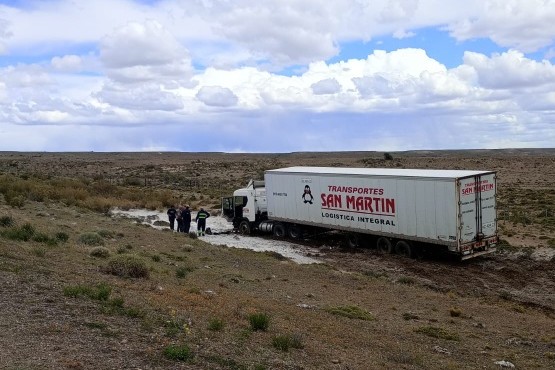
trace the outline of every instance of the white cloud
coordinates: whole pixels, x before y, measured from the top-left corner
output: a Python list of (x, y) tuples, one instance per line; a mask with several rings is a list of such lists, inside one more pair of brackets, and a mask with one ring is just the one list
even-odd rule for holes
[(205, 104), (209, 106), (216, 107), (229, 107), (237, 105), (238, 98), (230, 89), (218, 86), (204, 86), (200, 88), (197, 94), (197, 98)]
[(555, 38), (555, 29), (553, 25), (555, 21), (555, 1), (551, 0), (484, 0), (480, 14), (476, 13), (473, 17), (469, 17), (462, 21), (455, 22), (449, 25), (452, 35), (461, 40), (477, 38), (489, 38), (501, 46), (518, 49), (524, 52), (532, 52), (552, 44)]
[[(255, 150), (365, 149), (380, 148), (392, 150), (409, 144), (414, 148), (438, 145), (475, 146), (475, 136), (484, 135), (480, 145), (495, 147), (499, 143), (549, 145), (555, 142), (553, 125), (555, 113), (555, 80), (553, 63), (535, 61), (522, 52), (544, 49), (546, 57), (552, 55), (554, 0), (468, 0), (464, 2), (432, 0), (330, 0), (288, 0), (256, 2), (249, 0), (168, 0), (144, 3), (128, 0), (103, 0), (91, 1), (59, 0), (33, 2), (33, 7), (19, 9), (0, 4), (0, 52), (19, 62), (4, 62), (0, 68), (0, 130), (22, 133), (20, 126), (34, 124), (36, 135), (46, 135), (47, 139), (31, 141), (39, 148), (58, 148), (67, 136), (57, 128), (60, 124), (79, 137), (71, 146), (85, 149), (106, 148), (116, 150), (148, 148), (184, 148), (181, 141), (171, 140), (162, 132), (187, 133), (207, 139), (213, 149), (248, 148)], [(495, 56), (466, 51), (462, 64), (450, 69), (421, 49), (376, 50), (366, 57), (327, 63), (344, 41), (365, 41), (382, 36), (405, 37), (418, 36), (418, 29), (441, 26), (461, 41), (485, 37), (513, 49)], [(0, 148), (11, 146), (10, 135), (0, 135)], [(291, 77), (271, 72), (283, 67), (295, 72)], [(244, 134), (255, 131), (259, 142)]]
[(52, 58), (51, 63), (54, 69), (61, 71), (67, 72), (71, 72), (80, 70), (82, 65), (82, 60), (80, 56), (74, 55), (66, 55), (62, 57), (56, 57)]
[(341, 86), (336, 79), (332, 78), (321, 80), (311, 85), (312, 90), (314, 94), (318, 95), (333, 94), (337, 93), (341, 90)]
[(506, 53), (493, 55), (491, 58), (479, 53), (466, 52), (464, 56), (464, 63), (475, 70), (480, 84), (484, 87), (494, 89), (501, 89), (520, 88), (528, 86), (540, 86), (544, 84), (555, 84), (555, 67), (547, 61), (539, 62), (526, 58), (521, 52), (512, 50)]

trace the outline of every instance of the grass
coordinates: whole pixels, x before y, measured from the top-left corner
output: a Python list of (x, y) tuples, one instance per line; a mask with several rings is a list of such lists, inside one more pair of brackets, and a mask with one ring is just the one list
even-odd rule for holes
[(96, 247), (92, 249), (91, 250), (89, 253), (90, 256), (100, 258), (108, 258), (110, 255), (110, 250), (104, 247)]
[(107, 301), (113, 289), (108, 285), (104, 283), (101, 283), (95, 286), (77, 285), (64, 287), (63, 292), (65, 296), (74, 298), (83, 297), (87, 297), (94, 300)]
[(42, 247), (36, 247), (32, 249), (32, 253), (36, 256), (39, 257), (44, 257), (46, 254), (46, 249)]
[(367, 321), (371, 321), (375, 320), (372, 314), (367, 311), (356, 306), (340, 306), (336, 307), (330, 307), (325, 309), (326, 312), (336, 315), (350, 318), (351, 319), (358, 319)]
[(114, 275), (121, 277), (136, 278), (149, 278), (149, 271), (145, 261), (138, 257), (134, 255), (117, 255), (110, 260), (107, 266), (102, 270), (106, 273)]
[(180, 279), (185, 278), (189, 272), (193, 271), (193, 269), (189, 267), (185, 267), (181, 266), (183, 267), (178, 267), (175, 274), (176, 274), (176, 277)]
[(95, 232), (88, 232), (80, 235), (78, 239), (79, 243), (84, 244), (90, 246), (100, 246), (104, 245), (104, 240), (101, 235)]
[(220, 331), (223, 329), (224, 325), (224, 324), (223, 320), (217, 318), (213, 318), (209, 320), (208, 326), (208, 330), (213, 331)]
[(187, 361), (193, 358), (193, 353), (187, 345), (183, 344), (184, 345), (171, 345), (165, 348), (163, 352), (166, 358), (173, 360), (182, 361)]
[(264, 313), (253, 313), (255, 314), (250, 314), (248, 317), (248, 322), (249, 320), (251, 330), (256, 331), (267, 331), (269, 324), (270, 319), (269, 315), (268, 315)]
[(456, 333), (452, 333), (443, 328), (431, 326), (422, 326), (413, 330), (417, 333), (423, 334), (430, 337), (455, 341), (459, 341), (460, 339)]
[(397, 279), (397, 282), (402, 284), (409, 285), (413, 285), (417, 282), (416, 281), (413, 277), (401, 276), (401, 277)]
[(1, 216), (0, 219), (0, 226), (3, 227), (10, 227), (15, 225), (15, 222), (11, 216)]
[(20, 227), (12, 227), (1, 231), (0, 234), (4, 237), (11, 240), (22, 241), (28, 241), (32, 238), (35, 233), (34, 227), (30, 223), (26, 223)]
[(282, 351), (287, 352), (291, 348), (300, 349), (304, 348), (304, 344), (302, 343), (302, 339), (300, 335), (296, 334), (291, 335), (287, 334), (285, 335), (277, 335), (272, 338), (272, 343), (273, 347)]

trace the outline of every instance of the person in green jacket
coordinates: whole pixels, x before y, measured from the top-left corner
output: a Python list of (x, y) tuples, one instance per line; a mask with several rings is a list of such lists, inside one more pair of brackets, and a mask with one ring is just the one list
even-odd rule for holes
[(211, 215), (202, 208), (197, 212), (196, 218), (197, 226), (197, 235), (200, 236), (205, 236), (206, 220)]

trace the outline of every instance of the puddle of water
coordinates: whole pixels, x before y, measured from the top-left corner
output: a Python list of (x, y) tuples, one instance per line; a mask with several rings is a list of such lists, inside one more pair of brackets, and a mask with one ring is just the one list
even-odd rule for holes
[[(284, 241), (267, 239), (249, 236), (244, 236), (232, 233), (225, 234), (233, 229), (233, 225), (222, 217), (216, 216), (212, 216), (207, 219), (206, 227), (211, 229), (217, 235), (208, 235), (199, 238), (204, 241), (214, 245), (225, 245), (229, 247), (247, 249), (264, 252), (262, 251), (276, 252), (300, 264), (320, 263), (321, 262), (306, 255), (309, 253), (318, 254), (319, 251)], [(169, 228), (169, 224), (161, 224), (160, 221), (169, 222), (165, 212), (145, 210), (146, 209), (133, 209), (129, 210), (113, 209), (111, 212), (112, 217), (128, 218), (138, 223), (150, 226), (160, 230)], [(196, 213), (192, 213), (191, 231), (196, 230), (197, 225), (195, 221)]]

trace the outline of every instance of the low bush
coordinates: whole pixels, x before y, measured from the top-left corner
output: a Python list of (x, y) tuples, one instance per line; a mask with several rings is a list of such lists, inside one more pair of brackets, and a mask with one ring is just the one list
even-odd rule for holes
[(10, 228), (3, 230), (0, 234), (4, 237), (11, 240), (24, 241), (28, 241), (32, 238), (35, 233), (34, 227), (31, 224), (27, 223), (20, 227)]
[(224, 324), (223, 320), (215, 318), (212, 319), (211, 318), (208, 324), (208, 330), (215, 331), (219, 331), (223, 329), (224, 325)]
[(452, 333), (443, 328), (431, 326), (424, 326), (422, 327), (416, 328), (413, 330), (417, 333), (420, 333), (434, 338), (450, 340), (457, 341), (461, 338), (455, 333)]
[(134, 255), (119, 255), (114, 257), (109, 261), (107, 266), (105, 268), (103, 272), (122, 277), (139, 278), (148, 278), (149, 274), (148, 268), (146, 264), (143, 260), (138, 257)]
[(251, 329), (254, 331), (265, 331), (268, 329), (269, 325), (269, 321), (270, 319), (268, 315), (264, 313), (256, 313), (248, 315), (248, 319), (250, 324)]
[(304, 348), (300, 335), (279, 335), (272, 338), (272, 344), (274, 348), (287, 352), (291, 348), (301, 349)]
[(0, 219), (0, 226), (3, 227), (11, 227), (15, 225), (15, 222), (11, 216), (1, 216)]
[(183, 267), (178, 267), (176, 271), (176, 277), (182, 279), (180, 278), (185, 278), (189, 272), (193, 271), (193, 269), (189, 267), (185, 267), (181, 266)]
[(67, 233), (63, 232), (57, 232), (54, 237), (55, 237), (55, 239), (63, 243), (67, 242), (69, 239), (69, 235)]
[(181, 361), (186, 361), (192, 359), (193, 355), (191, 350), (190, 349), (187, 345), (170, 345), (164, 349), (164, 355), (169, 359)]
[(78, 239), (79, 243), (91, 246), (100, 246), (104, 245), (104, 241), (103, 239), (98, 233), (94, 232), (88, 232), (80, 235)]
[(330, 307), (324, 310), (332, 314), (347, 317), (353, 319), (357, 319), (369, 321), (375, 320), (375, 318), (367, 311), (356, 306), (340, 306), (336, 307)]
[(33, 248), (32, 251), (33, 254), (38, 257), (44, 257), (46, 254), (46, 249), (42, 247), (35, 247), (37, 248)]
[(110, 256), (110, 252), (107, 248), (103, 247), (95, 247), (89, 252), (90, 256), (100, 258), (106, 258)]
[(82, 285), (70, 286), (64, 287), (63, 292), (65, 296), (76, 298), (81, 297), (87, 297), (94, 300), (107, 301), (111, 293), (112, 289), (110, 286), (104, 283), (101, 283), (94, 287)]

